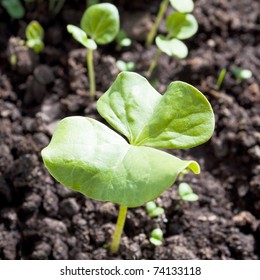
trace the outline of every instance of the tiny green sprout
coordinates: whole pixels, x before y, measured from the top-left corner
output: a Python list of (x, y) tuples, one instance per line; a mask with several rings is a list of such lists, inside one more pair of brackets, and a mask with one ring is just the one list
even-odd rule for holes
[(162, 245), (163, 241), (163, 233), (161, 229), (159, 228), (155, 228), (157, 229), (153, 229), (150, 235), (149, 241), (150, 241), (153, 245), (158, 246)]
[(188, 53), (188, 49), (186, 45), (181, 41), (192, 37), (196, 33), (198, 29), (198, 25), (197, 21), (193, 15), (187, 12), (192, 11), (193, 7), (191, 3), (193, 4), (193, 2), (188, 1), (186, 7), (184, 4), (187, 1), (183, 1), (183, 9), (180, 9), (181, 5), (180, 1), (174, 1), (170, 1), (176, 4), (173, 6), (177, 11), (174, 12), (167, 17), (165, 25), (166, 26), (167, 34), (166, 36), (160, 35), (156, 36), (155, 42), (158, 48), (157, 54), (155, 56), (151, 64), (147, 73), (147, 77), (150, 77), (153, 71), (157, 64), (161, 52), (163, 52), (169, 56), (173, 56), (179, 59), (183, 59), (187, 57)]
[(224, 67), (221, 71), (217, 80), (216, 86), (216, 90), (220, 90), (222, 84), (224, 79), (227, 72), (227, 71)]
[(134, 71), (135, 69), (135, 63), (130, 61), (131, 62), (126, 62), (122, 60), (118, 60), (116, 63), (117, 66), (120, 71)]
[(209, 140), (214, 130), (214, 115), (211, 107), (205, 96), (198, 90), (189, 84), (178, 81), (172, 82), (163, 96), (157, 92), (143, 76), (133, 72), (121, 72), (111, 86), (97, 101), (97, 109), (99, 113), (117, 133), (102, 123), (92, 118), (78, 116), (68, 117), (60, 121), (49, 144), (41, 153), (45, 166), (53, 177), (62, 184), (91, 198), (100, 201), (109, 201), (119, 205), (119, 214), (110, 250), (113, 254), (118, 251), (128, 207), (137, 207), (155, 199), (164, 191), (173, 185), (179, 173), (187, 168), (197, 174), (201, 171), (197, 162), (190, 160), (183, 160), (158, 149), (185, 149), (197, 146)]
[(178, 193), (181, 199), (185, 201), (194, 202), (192, 201), (197, 201), (199, 197), (198, 196), (198, 195), (194, 193), (192, 189), (188, 183), (183, 182), (179, 184), (178, 189)]
[(242, 80), (246, 80), (251, 78), (252, 77), (252, 73), (251, 71), (247, 69), (243, 69), (238, 67), (232, 67), (231, 72), (232, 70), (232, 73), (236, 78), (238, 82), (241, 82)]
[(82, 17), (80, 24), (81, 28), (73, 25), (67, 25), (67, 31), (72, 34), (73, 38), (81, 44), (87, 49), (87, 58), (86, 56), (88, 71), (90, 87), (90, 94), (93, 99), (96, 89), (94, 68), (93, 61), (93, 51), (97, 48), (97, 44), (103, 45), (112, 42), (116, 37), (119, 31), (119, 14), (117, 8), (113, 4), (107, 3), (102, 3), (100, 4), (94, 4), (87, 8)]
[(132, 40), (127, 36), (126, 32), (121, 29), (118, 33), (117, 38), (116, 36), (116, 41), (118, 45), (117, 48), (119, 51), (121, 48), (128, 47), (132, 44)]
[(26, 36), (26, 44), (28, 47), (33, 49), (35, 53), (39, 53), (43, 50), (44, 46), (43, 37), (44, 39), (44, 31), (42, 27), (38, 21), (31, 21), (26, 28), (25, 32)]
[(164, 209), (160, 207), (158, 207), (154, 201), (151, 201), (146, 204), (146, 210), (150, 217), (157, 217), (163, 214), (164, 213)]
[(0, 0), (1, 5), (5, 8), (7, 12), (12, 19), (19, 19), (23, 18), (25, 14), (25, 10), (20, 0)]

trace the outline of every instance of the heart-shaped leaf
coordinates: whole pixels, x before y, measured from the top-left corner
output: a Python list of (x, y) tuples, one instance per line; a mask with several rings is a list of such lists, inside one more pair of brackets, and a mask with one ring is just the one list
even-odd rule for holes
[(178, 174), (187, 167), (195, 173), (199, 173), (199, 167), (197, 163), (193, 161), (183, 161), (171, 155), (161, 151), (147, 147), (139, 147), (130, 145), (119, 135), (101, 123), (93, 119), (82, 117), (69, 117), (62, 120), (56, 129), (49, 145), (42, 151), (42, 155), (45, 165), (54, 178), (66, 186), (78, 191), (91, 198), (102, 201), (109, 201), (130, 207), (136, 207), (154, 199), (173, 184)]
[(214, 115), (211, 107), (209, 103), (202, 93), (192, 86), (183, 82), (172, 82), (162, 97), (149, 83), (146, 79), (136, 73), (128, 72), (121, 72), (115, 81), (104, 95), (97, 101), (97, 109), (101, 116), (105, 118), (107, 122), (117, 130), (128, 138), (130, 144), (138, 146), (147, 146), (159, 148), (176, 148), (183, 149), (193, 147), (201, 144), (205, 142), (212, 136), (214, 128)]
[(198, 25), (197, 21), (193, 15), (191, 14), (187, 14), (176, 12), (173, 13), (167, 17), (166, 22), (166, 28), (171, 37), (173, 37), (181, 40), (190, 38), (191, 37), (196, 33), (198, 29)]
[(161, 35), (160, 35), (158, 36), (157, 36), (155, 41), (158, 48), (163, 52), (170, 56), (174, 56), (180, 59), (187, 57), (188, 53), (188, 49), (186, 45), (181, 41), (177, 39), (173, 38), (174, 39), (168, 39), (165, 37)]
[(72, 25), (67, 25), (67, 31), (72, 34), (73, 38), (78, 42), (84, 46), (88, 49), (94, 50), (98, 47), (97, 46), (95, 42), (95, 41), (87, 37), (87, 35), (83, 30), (76, 26)]
[(109, 43), (114, 40), (116, 36), (119, 31), (119, 14), (117, 8), (113, 5), (109, 3), (102, 3), (100, 4), (96, 4), (89, 7), (85, 12), (81, 20), (81, 27), (93, 40), (99, 44), (105, 44)]
[(194, 5), (193, 0), (170, 0), (171, 6), (176, 10), (179, 12), (184, 13), (189, 13), (193, 11), (194, 7)]

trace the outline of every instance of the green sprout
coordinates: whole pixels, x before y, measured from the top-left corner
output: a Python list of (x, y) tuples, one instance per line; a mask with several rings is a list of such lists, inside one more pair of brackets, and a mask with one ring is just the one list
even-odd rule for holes
[(163, 233), (161, 229), (159, 228), (155, 228), (157, 229), (153, 229), (150, 235), (149, 241), (150, 241), (153, 245), (158, 246), (162, 245), (163, 241)]
[(221, 71), (217, 80), (216, 86), (216, 90), (220, 90), (222, 84), (224, 79), (227, 72), (226, 68), (223, 68)]
[(20, 0), (0, 0), (1, 5), (5, 8), (7, 12), (12, 19), (19, 19), (23, 18), (25, 14), (25, 10)]
[(31, 21), (26, 28), (25, 32), (26, 36), (26, 44), (28, 47), (33, 49), (35, 53), (39, 53), (43, 50), (44, 46), (43, 37), (44, 39), (44, 31), (42, 27), (38, 21)]
[(126, 62), (122, 60), (118, 60), (116, 63), (117, 66), (120, 71), (131, 71), (135, 70), (135, 63), (130, 61), (131, 62)]
[(160, 207), (157, 206), (155, 202), (151, 201), (146, 204), (146, 210), (150, 217), (157, 217), (163, 214), (164, 213), (164, 209)]
[(153, 41), (156, 35), (159, 25), (162, 20), (167, 9), (167, 7), (170, 1), (171, 6), (178, 12), (186, 14), (186, 13), (190, 13), (193, 11), (194, 7), (194, 5), (193, 0), (163, 0), (160, 6), (159, 12), (158, 13), (154, 24), (147, 37), (146, 42), (146, 46), (150, 46)]
[(252, 73), (251, 71), (247, 69), (243, 69), (238, 67), (232, 67), (231, 72), (232, 70), (232, 73), (236, 78), (238, 82), (241, 82), (242, 80), (246, 80), (251, 78), (252, 77)]
[(119, 205), (119, 214), (110, 250), (113, 254), (118, 251), (128, 207), (137, 207), (155, 199), (164, 191), (173, 185), (179, 173), (187, 168), (197, 174), (201, 171), (197, 162), (190, 160), (182, 160), (159, 149), (185, 149), (197, 146), (209, 140), (214, 130), (214, 115), (211, 107), (207, 99), (199, 90), (188, 84), (180, 81), (172, 82), (163, 96), (155, 90), (143, 76), (133, 72), (121, 72), (108, 90), (97, 100), (97, 109), (99, 113), (119, 134), (100, 122), (91, 118), (78, 116), (68, 117), (60, 121), (48, 146), (42, 150), (42, 156), (45, 166), (53, 177), (60, 183), (93, 199), (100, 201), (109, 201)]
[(197, 201), (199, 197), (198, 196), (198, 195), (194, 193), (192, 189), (188, 183), (183, 182), (179, 184), (178, 189), (178, 193), (181, 199), (185, 201), (194, 202), (192, 201)]
[[(158, 62), (159, 57), (162, 52), (169, 56), (173, 56), (182, 59), (186, 58), (188, 54), (188, 49), (186, 45), (181, 41), (191, 37), (197, 32), (198, 28), (198, 24), (196, 19), (193, 15), (189, 13), (194, 7), (189, 5), (186, 8), (188, 9), (180, 9), (181, 7), (180, 2), (175, 0), (171, 1), (173, 6), (177, 11), (169, 15), (166, 20), (165, 27), (166, 25), (167, 34), (166, 36), (160, 35), (156, 36), (155, 42), (158, 48), (157, 52), (151, 64), (147, 73), (147, 77), (150, 77), (152, 73)], [(185, 3), (186, 1), (182, 2)]]
[(119, 50), (123, 48), (128, 47), (132, 44), (132, 40), (127, 36), (126, 32), (121, 29), (118, 33), (117, 38), (116, 36), (117, 48)]
[(93, 60), (93, 51), (97, 48), (97, 44), (103, 45), (109, 43), (114, 40), (119, 30), (119, 14), (117, 8), (113, 5), (109, 3), (103, 3), (99, 4), (91, 5), (84, 13), (80, 24), (81, 28), (73, 25), (67, 25), (68, 32), (72, 34), (73, 38), (81, 44), (87, 49), (87, 56), (86, 56), (88, 71), (90, 87), (90, 94), (92, 98), (95, 96), (96, 87)]

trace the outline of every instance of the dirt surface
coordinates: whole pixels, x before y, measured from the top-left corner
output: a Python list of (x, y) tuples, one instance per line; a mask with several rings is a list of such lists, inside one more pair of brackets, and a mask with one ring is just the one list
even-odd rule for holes
[[(58, 120), (69, 115), (89, 116), (101, 120), (96, 111), (95, 104), (89, 97), (89, 86), (85, 61), (85, 53), (66, 31), (66, 23), (78, 24), (85, 7), (84, 1), (68, 1), (58, 16), (50, 17), (46, 4), (29, 4), (24, 20), (12, 21), (0, 7), (0, 240), (0, 259), (260, 259), (260, 227), (259, 223), (260, 205), (260, 91), (259, 87), (260, 51), (259, 0), (197, 0), (194, 13), (199, 23), (199, 32), (187, 42), (190, 52), (188, 58), (181, 61), (161, 54), (159, 65), (151, 79), (162, 94), (169, 83), (175, 80), (185, 81), (199, 88), (209, 99), (215, 112), (216, 126), (214, 135), (208, 143), (190, 150), (169, 152), (184, 159), (196, 159), (201, 166), (201, 175), (187, 174), (183, 180), (189, 183), (200, 198), (196, 203), (181, 203), (177, 195), (177, 183), (157, 199), (157, 204), (165, 209), (165, 214), (157, 218), (150, 218), (143, 207), (129, 210), (119, 253), (112, 256), (106, 248), (111, 238), (117, 217), (118, 207), (110, 203), (96, 202), (66, 188), (52, 179), (44, 167), (40, 154), (41, 149), (48, 144)], [(152, 47), (144, 48), (144, 41), (159, 6), (159, 1), (115, 1), (120, 9), (121, 23), (133, 39), (132, 47), (116, 51), (116, 43), (101, 47), (95, 54), (95, 62), (98, 96), (108, 88), (119, 72), (115, 64), (117, 59), (136, 62), (136, 72), (144, 75), (156, 50)], [(27, 23), (34, 18), (41, 22), (45, 31), (45, 49), (39, 56), (20, 44), (20, 38), (24, 39), (24, 31)], [(252, 70), (253, 78), (239, 83), (230, 72), (232, 65)], [(159, 226), (164, 232), (164, 245), (156, 247), (149, 242), (150, 231)], [(228, 70), (220, 91), (214, 90), (219, 73), (224, 67)], [(16, 65), (10, 65), (10, 56), (16, 57)]]

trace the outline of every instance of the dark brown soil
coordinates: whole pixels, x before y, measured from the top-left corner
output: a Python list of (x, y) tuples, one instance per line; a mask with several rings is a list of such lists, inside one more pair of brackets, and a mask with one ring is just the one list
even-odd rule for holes
[[(260, 259), (260, 227), (259, 223), (260, 205), (260, 91), (259, 87), (260, 51), (259, 1), (255, 0), (196, 0), (195, 15), (199, 22), (199, 32), (187, 42), (190, 52), (188, 58), (182, 61), (161, 55), (158, 67), (152, 79), (158, 90), (163, 93), (169, 83), (174, 80), (183, 80), (199, 88), (209, 99), (214, 109), (216, 120), (216, 128), (213, 138), (206, 144), (188, 151), (170, 151), (176, 156), (198, 160), (202, 170), (199, 176), (188, 174), (184, 178), (199, 196), (199, 201), (194, 203), (181, 203), (178, 198), (176, 184), (157, 199), (157, 203), (165, 209), (165, 215), (151, 219), (143, 207), (129, 210), (119, 253), (111, 256), (107, 249), (116, 222), (118, 207), (110, 203), (95, 202), (58, 184), (48, 173), (43, 165), (40, 152), (48, 143), (58, 120), (69, 115), (82, 115), (100, 119), (95, 108), (95, 104), (88, 96), (89, 85), (85, 63), (85, 53), (66, 31), (66, 23), (78, 24), (84, 9), (84, 1), (68, 1), (58, 17), (51, 17), (44, 3), (29, 5), (24, 20), (12, 21), (0, 7), (0, 259)], [(137, 73), (145, 74), (155, 51), (154, 47), (144, 48), (144, 40), (160, 1), (117, 1), (124, 28), (133, 37), (133, 46), (117, 52), (115, 42), (96, 51), (95, 62), (97, 85), (100, 94), (106, 90), (119, 72), (115, 64), (117, 59), (136, 62)], [(26, 25), (32, 18), (40, 21), (46, 31), (44, 52), (37, 55), (18, 42), (23, 38)], [(248, 80), (238, 83), (230, 71), (232, 66), (250, 69), (254, 76)], [(159, 226), (164, 231), (164, 244), (157, 247), (149, 243), (149, 236), (152, 229)], [(228, 72), (220, 91), (214, 89), (218, 75), (222, 68), (227, 68)], [(16, 55), (17, 61), (16, 66), (10, 66), (10, 55)]]

